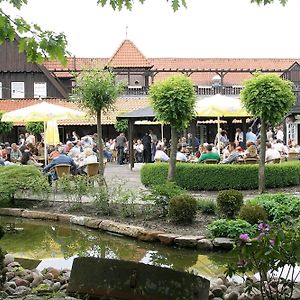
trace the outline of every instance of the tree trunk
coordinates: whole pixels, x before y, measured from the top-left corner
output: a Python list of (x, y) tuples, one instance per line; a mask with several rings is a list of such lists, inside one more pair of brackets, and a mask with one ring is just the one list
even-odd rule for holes
[(99, 159), (99, 165), (100, 163), (99, 170), (100, 175), (102, 175), (103, 177), (104, 172), (103, 155), (103, 149), (102, 136), (102, 132), (101, 115), (101, 111), (97, 111), (97, 133), (98, 141)]
[(266, 124), (264, 120), (261, 120), (261, 127), (260, 129), (261, 133), (260, 150), (260, 154), (259, 173), (259, 193), (262, 194), (265, 190), (265, 163), (266, 145)]
[(169, 163), (168, 176), (168, 181), (175, 181), (176, 160), (177, 149), (178, 137), (176, 128), (172, 127), (171, 128), (171, 150)]

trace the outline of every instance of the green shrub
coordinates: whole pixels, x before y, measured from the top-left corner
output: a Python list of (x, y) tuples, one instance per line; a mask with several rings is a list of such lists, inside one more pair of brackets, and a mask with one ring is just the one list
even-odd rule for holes
[(197, 202), (198, 210), (199, 210), (204, 214), (210, 214), (212, 215), (216, 213), (217, 209), (215, 201), (211, 199), (198, 199)]
[(244, 220), (239, 219), (233, 220), (223, 219), (219, 219), (209, 224), (208, 228), (210, 232), (213, 237), (219, 237), (236, 238), (240, 236), (240, 234), (247, 233), (251, 235), (255, 233), (255, 228), (251, 224)]
[(153, 201), (156, 206), (160, 211), (160, 216), (164, 217), (167, 216), (169, 203), (171, 198), (178, 195), (184, 194), (187, 193), (183, 189), (179, 187), (173, 182), (167, 182), (161, 184), (157, 184), (150, 187), (150, 194), (143, 199)]
[(286, 223), (291, 223), (295, 221), (299, 217), (300, 213), (300, 199), (297, 197), (289, 194), (279, 193), (277, 194), (264, 194), (256, 197), (250, 200), (249, 203), (258, 205), (262, 206), (266, 210), (267, 214), (269, 220), (277, 224)]
[(39, 195), (43, 196), (49, 192), (49, 185), (46, 176), (44, 176), (38, 168), (34, 166), (29, 166), (16, 165), (10, 166), (0, 167), (0, 204), (3, 203), (10, 205), (13, 200), (14, 200), (14, 196), (17, 191), (22, 191), (29, 190)]
[(256, 224), (258, 224), (260, 221), (265, 222), (267, 219), (267, 214), (265, 210), (262, 206), (255, 204), (247, 203), (241, 207), (239, 215), (239, 218), (244, 220), (248, 222), (253, 225)]
[[(188, 190), (222, 190), (231, 188), (239, 190), (252, 189), (258, 189), (258, 165), (224, 165), (220, 164), (216, 165), (202, 164), (193, 164), (187, 163), (185, 164), (177, 164), (176, 169), (176, 176), (175, 181), (177, 185)], [(299, 185), (300, 183), (300, 161), (292, 161), (279, 164), (270, 164), (266, 166), (266, 188), (276, 188)], [(168, 171), (168, 164), (163, 163), (155, 164), (145, 164), (141, 171), (141, 180), (143, 184), (147, 186), (166, 182)]]
[(197, 209), (197, 202), (195, 198), (187, 194), (184, 194), (173, 197), (171, 200), (170, 199), (168, 216), (169, 216), (171, 222), (179, 224), (185, 224), (192, 223), (194, 220), (196, 215)]
[(217, 196), (217, 208), (219, 213), (227, 218), (233, 218), (237, 215), (240, 210), (240, 209), (243, 204), (243, 194), (239, 191), (231, 189), (232, 190), (228, 190), (220, 191)]

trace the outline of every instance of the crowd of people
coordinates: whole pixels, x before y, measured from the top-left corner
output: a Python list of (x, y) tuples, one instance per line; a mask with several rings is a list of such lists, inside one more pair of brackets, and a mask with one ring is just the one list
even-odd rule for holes
[[(56, 164), (68, 164), (72, 167), (72, 172), (78, 174), (84, 174), (86, 170), (86, 165), (90, 163), (94, 163), (99, 161), (99, 150), (97, 144), (97, 134), (84, 136), (80, 138), (78, 134), (74, 131), (71, 139), (64, 144), (52, 145), (48, 145), (46, 150), (49, 162), (47, 165), (44, 160), (45, 148), (43, 141), (37, 142), (35, 136), (29, 133), (21, 134), (18, 143), (4, 143), (0, 145), (0, 166), (15, 164), (32, 165), (42, 168), (44, 172), (49, 172)], [(188, 132), (187, 137), (182, 137), (178, 140), (176, 158), (177, 161), (188, 162), (205, 162), (209, 160), (214, 160), (220, 163), (227, 164), (239, 162), (248, 158), (257, 159), (260, 151), (260, 135), (254, 133), (250, 127), (245, 135), (238, 127), (236, 130), (234, 141), (229, 141), (226, 130), (220, 130), (217, 134), (212, 144), (204, 143), (200, 144), (199, 139)], [(133, 145), (135, 162), (140, 163), (151, 163), (157, 161), (169, 162), (171, 142), (164, 139), (160, 141), (155, 133), (149, 129), (141, 139), (134, 140)], [(274, 129), (270, 128), (267, 133), (266, 156), (266, 162), (272, 162), (277, 159), (288, 157), (291, 152), (300, 154), (300, 147), (291, 141), (286, 146), (283, 142), (283, 135), (282, 126)], [(103, 143), (103, 155), (106, 162), (115, 162), (121, 165), (129, 162), (129, 150), (128, 141), (124, 133), (120, 133), (115, 139), (106, 139)], [(197, 151), (193, 152), (196, 147)]]

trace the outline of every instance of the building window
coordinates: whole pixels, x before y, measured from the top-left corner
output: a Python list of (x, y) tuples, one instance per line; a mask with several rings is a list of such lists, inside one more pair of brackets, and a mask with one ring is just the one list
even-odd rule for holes
[(1, 100), (3, 96), (2, 95), (2, 82), (0, 82), (0, 98)]
[(11, 82), (11, 97), (14, 98), (25, 98), (25, 87), (24, 82)]
[(47, 97), (47, 83), (45, 82), (34, 82), (34, 98), (41, 98), (39, 97), (43, 98)]

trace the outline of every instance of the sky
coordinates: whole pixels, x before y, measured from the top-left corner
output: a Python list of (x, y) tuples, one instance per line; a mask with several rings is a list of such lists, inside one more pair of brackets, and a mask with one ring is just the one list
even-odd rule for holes
[[(109, 6), (103, 8), (96, 5), (97, 0), (28, 0), (29, 4), (16, 13), (33, 22), (38, 23), (42, 28), (65, 33), (69, 44), (68, 48), (72, 55), (79, 57), (111, 57), (122, 42), (126, 37), (126, 26), (127, 28), (127, 38), (134, 42), (143, 54), (147, 57), (160, 57), (235, 58), (300, 58), (299, 20), (300, 0), (289, 0), (285, 7), (279, 6), (279, 0), (275, 0), (275, 4), (264, 6), (259, 6), (250, 3), (250, 0), (187, 0), (188, 9), (182, 8), (178, 12), (173, 12), (171, 5), (164, 0), (148, 0), (142, 5), (136, 1), (132, 10), (115, 11)], [(15, 11), (10, 11), (13, 15)]]

